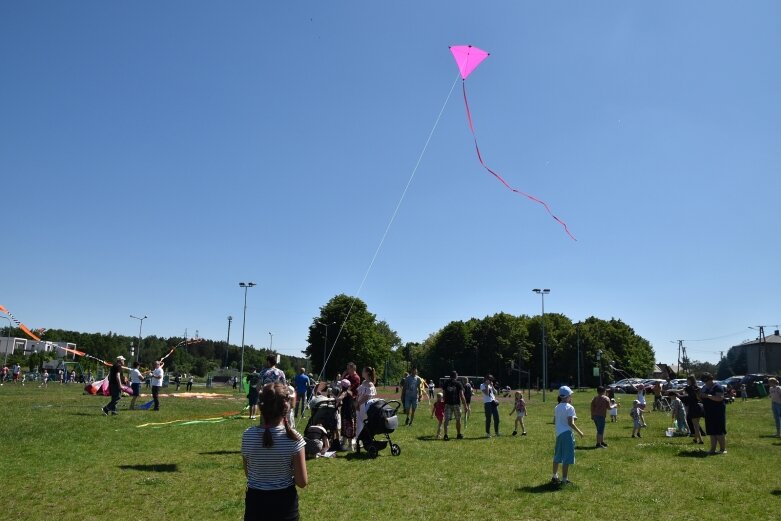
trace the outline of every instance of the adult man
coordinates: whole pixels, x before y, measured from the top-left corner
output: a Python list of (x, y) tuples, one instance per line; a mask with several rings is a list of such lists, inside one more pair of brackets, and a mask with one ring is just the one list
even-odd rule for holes
[(248, 392), (247, 396), (250, 409), (250, 414), (249, 419), (252, 420), (256, 418), (258, 413), (259, 392), (259, 386), (261, 383), (261, 376), (254, 367), (253, 367), (251, 372), (247, 376)]
[(153, 400), (154, 404), (153, 409), (155, 411), (159, 411), (159, 392), (163, 384), (164, 374), (163, 367), (164, 363), (160, 361), (154, 361), (154, 370), (150, 372), (151, 380), (151, 387)]
[(117, 415), (116, 405), (121, 398), (121, 387), (122, 383), (121, 376), (122, 367), (125, 361), (124, 357), (120, 355), (116, 359), (110, 370), (108, 380), (109, 392), (112, 400), (105, 406), (102, 409), (103, 415), (108, 416), (110, 412), (113, 415)]
[(404, 379), (404, 408), (407, 412), (407, 415), (405, 425), (412, 425), (417, 407), (421, 397), (421, 386), (422, 380), (417, 374), (417, 368), (413, 367), (410, 374)]
[(279, 382), (286, 386), (287, 386), (287, 381), (284, 372), (276, 367), (277, 359), (277, 355), (271, 354), (267, 356), (266, 361), (267, 366), (261, 373), (262, 385), (265, 386), (266, 384)]
[(307, 392), (310, 385), (310, 378), (307, 376), (305, 368), (301, 367), (298, 373), (294, 379), (295, 386), (295, 390), (297, 397), (295, 412), (295, 415), (298, 416), (300, 407), (300, 416), (303, 417), (305, 410)]
[(135, 361), (132, 368), (129, 373), (131, 385), (132, 392), (132, 396), (129, 408), (129, 410), (134, 410), (136, 401), (140, 394), (140, 390), (141, 384), (143, 380), (143, 376), (139, 369), (139, 362)]
[(19, 376), (21, 371), (21, 366), (17, 363), (15, 363), (12, 367), (12, 369), (13, 381), (15, 385), (19, 380)]
[(361, 378), (357, 371), (357, 367), (355, 363), (351, 362), (347, 364), (347, 368), (345, 372), (341, 378), (346, 379), (350, 382), (350, 388), (352, 392), (353, 397), (357, 395), (357, 390), (361, 383)]
[(194, 379), (194, 378), (192, 374), (191, 374), (187, 377), (186, 390), (187, 392), (191, 392)]
[(451, 372), (451, 376), (449, 380), (445, 381), (443, 388), (445, 406), (444, 441), (449, 440), (448, 433), (448, 426), (451, 419), (454, 415), (456, 419), (457, 439), (463, 439), (461, 432), (461, 408), (463, 404), (465, 412), (469, 412), (470, 408), (465, 399), (463, 384), (459, 381), (457, 372), (455, 370)]

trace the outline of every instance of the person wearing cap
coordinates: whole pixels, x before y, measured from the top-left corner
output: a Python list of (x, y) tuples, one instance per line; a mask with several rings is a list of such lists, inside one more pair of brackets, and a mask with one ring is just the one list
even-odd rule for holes
[(123, 356), (117, 356), (110, 370), (108, 380), (109, 392), (112, 400), (105, 406), (102, 409), (103, 415), (108, 416), (110, 412), (113, 415), (117, 415), (116, 405), (121, 398), (121, 389), (122, 385), (121, 374), (122, 369), (125, 359)]
[[(567, 386), (562, 386), (559, 390), (560, 401), (554, 410), (554, 416), (556, 439), (553, 461), (553, 475), (551, 481), (554, 484), (566, 484), (571, 483), (568, 478), (568, 474), (569, 466), (575, 464), (575, 440), (573, 431), (578, 433), (583, 438), (583, 433), (575, 423), (577, 417), (575, 409), (571, 403), (572, 390)], [(558, 470), (560, 463), (562, 466), (562, 477), (560, 481), (558, 474)]]

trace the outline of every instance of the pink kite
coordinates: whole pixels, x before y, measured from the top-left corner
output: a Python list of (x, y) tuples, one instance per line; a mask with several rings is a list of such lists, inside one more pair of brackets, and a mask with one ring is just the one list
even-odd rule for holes
[(563, 227), (565, 232), (574, 240), (576, 240), (568, 228), (566, 223), (553, 214), (547, 203), (529, 194), (519, 190), (508, 184), (502, 177), (489, 167), (485, 163), (479, 148), (466, 92), (465, 81), (468, 77), (490, 54), (485, 51), (470, 45), (460, 45), (458, 46), (451, 46), (450, 50), (457, 64), (462, 80), (462, 88), (468, 122), (473, 138), (478, 159), (481, 165), (507, 188), (512, 191), (542, 205), (553, 219), (557, 221)]

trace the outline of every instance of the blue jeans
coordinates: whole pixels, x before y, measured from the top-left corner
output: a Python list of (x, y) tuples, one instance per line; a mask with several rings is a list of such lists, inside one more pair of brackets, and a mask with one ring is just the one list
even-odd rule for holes
[(493, 416), (494, 424), (494, 429), (496, 434), (499, 434), (499, 423), (498, 402), (493, 402), (484, 403), (485, 421), (485, 425), (486, 433), (490, 434), (491, 419)]
[(772, 402), (772, 409), (777, 433), (781, 432), (781, 403)]

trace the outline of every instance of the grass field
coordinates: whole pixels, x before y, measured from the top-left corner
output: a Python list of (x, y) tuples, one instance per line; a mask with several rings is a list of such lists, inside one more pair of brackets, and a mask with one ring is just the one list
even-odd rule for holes
[[(557, 519), (608, 520), (628, 518), (675, 520), (709, 517), (764, 520), (774, 518), (781, 507), (781, 479), (777, 476), (781, 457), (781, 440), (771, 437), (774, 430), (768, 399), (728, 405), (728, 455), (709, 456), (686, 438), (666, 438), (663, 431), (670, 423), (666, 413), (647, 413), (648, 428), (641, 439), (632, 439), (626, 398), (619, 423), (607, 425), (608, 450), (594, 450), (594, 426), (587, 414), (592, 392), (579, 392), (574, 399), (586, 437), (578, 441), (577, 462), (569, 474), (574, 484), (559, 490), (548, 485), (553, 444), (552, 408), (556, 402), (531, 395), (526, 437), (511, 437), (510, 403), (500, 405), (503, 437), (484, 439), (482, 406), (479, 402), (465, 432), (466, 440), (433, 441), (436, 425), (425, 402), (413, 427), (400, 427), (391, 437), (403, 448), (399, 458), (384, 449), (374, 461), (343, 452), (335, 459), (308, 461), (310, 486), (300, 492), (301, 517), (305, 520), (490, 519), (494, 520)], [(243, 407), (243, 400), (228, 394), (218, 399), (163, 397), (161, 411), (125, 411), (129, 399), (122, 400), (118, 417), (103, 417), (99, 409), (108, 399), (83, 395), (79, 386), (21, 387), (7, 384), (0, 388), (0, 437), (2, 441), (0, 500), (5, 519), (21, 520), (148, 519), (175, 520), (242, 519), (244, 482), (239, 451), (241, 434), (251, 421), (222, 416)], [(139, 427), (144, 424), (211, 418), (218, 420)]]

